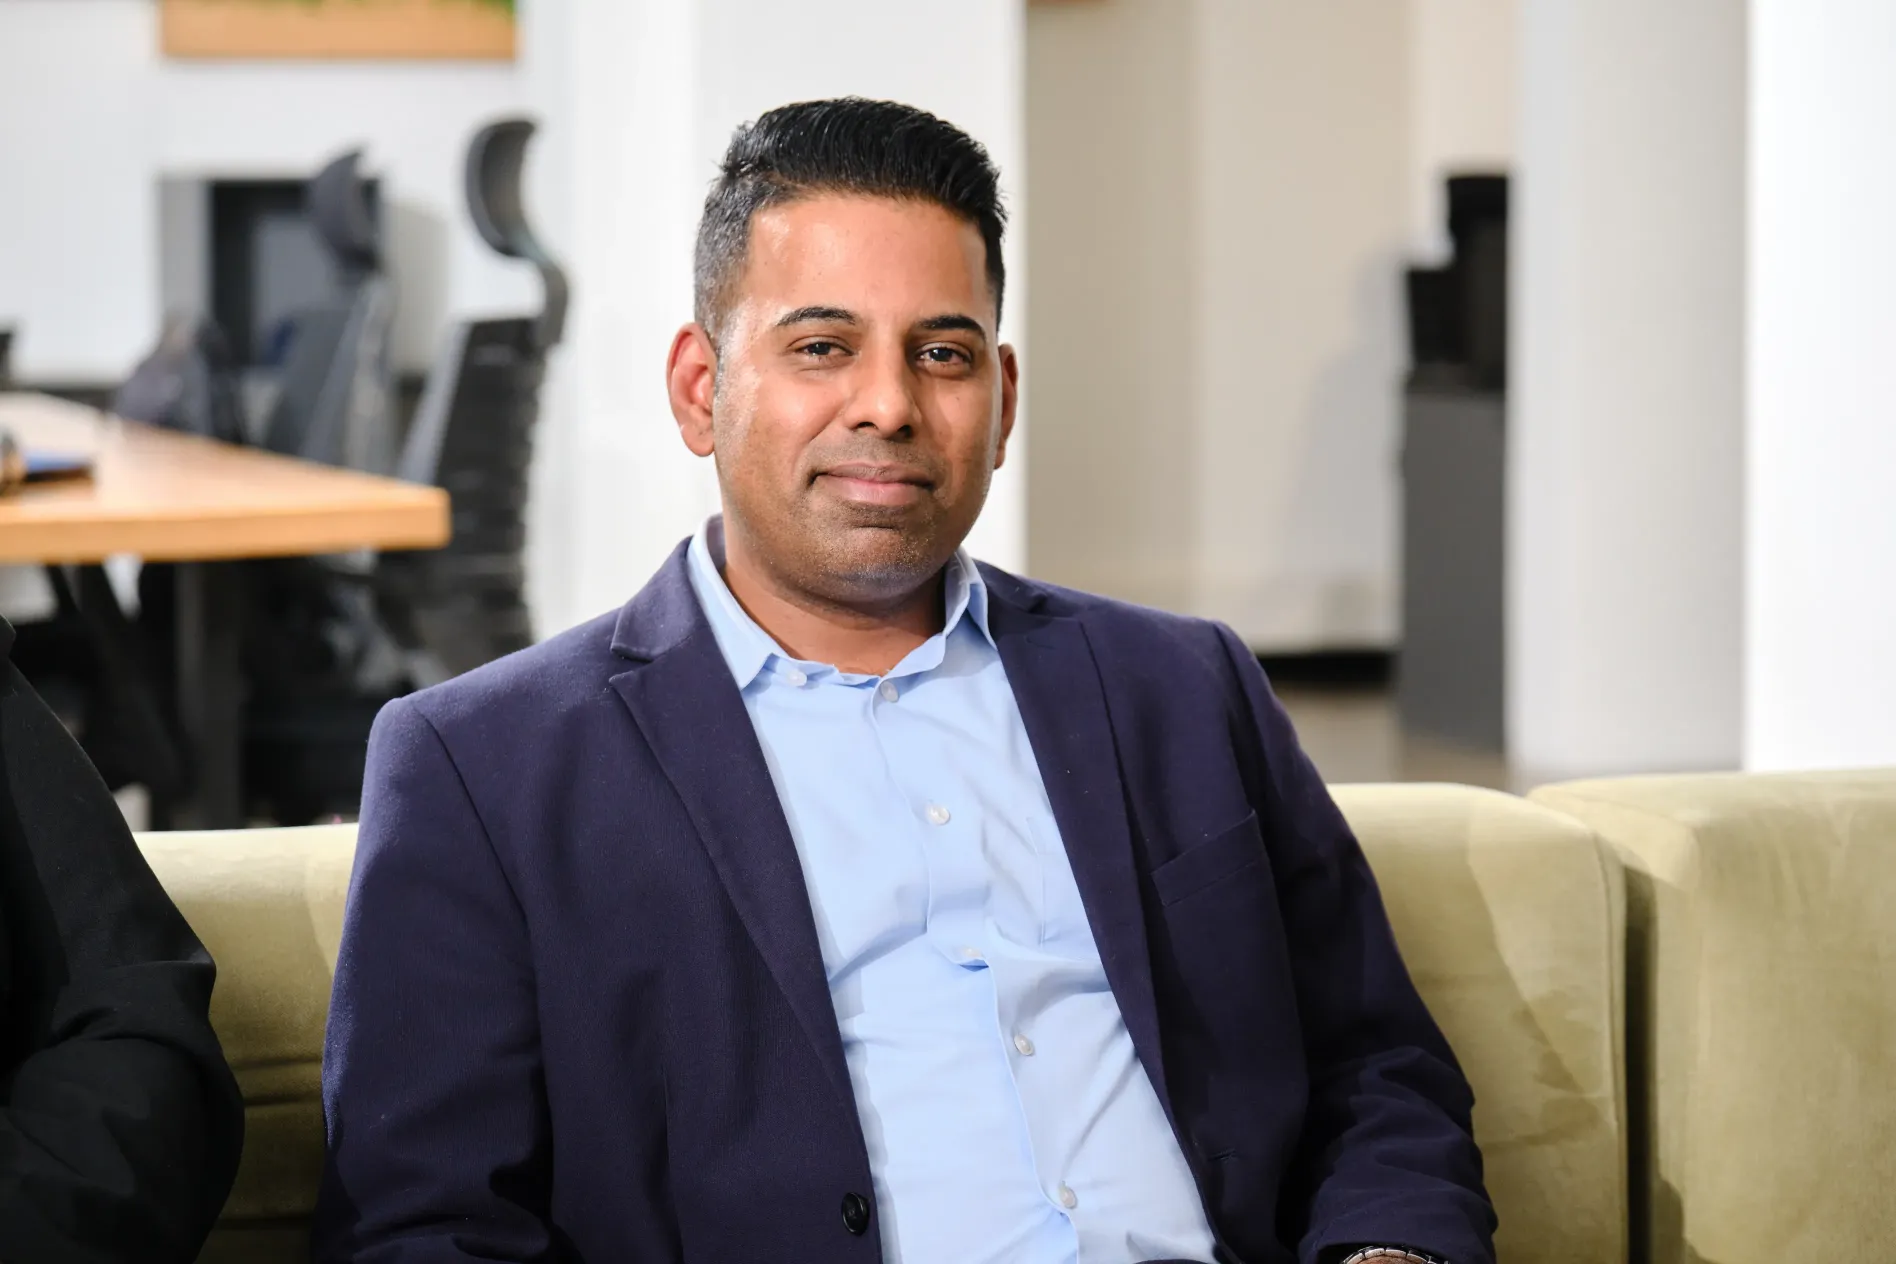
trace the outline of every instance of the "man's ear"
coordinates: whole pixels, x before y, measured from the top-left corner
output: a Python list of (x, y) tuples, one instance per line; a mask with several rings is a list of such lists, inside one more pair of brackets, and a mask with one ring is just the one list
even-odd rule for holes
[(994, 466), (998, 470), (1004, 463), (1007, 445), (1015, 425), (1019, 395), (1019, 364), (1015, 349), (1009, 344), (1003, 344), (998, 351), (1001, 371), (1001, 435), (996, 451)]
[(700, 457), (712, 455), (714, 448), (712, 421), (717, 369), (717, 351), (708, 333), (700, 324), (692, 323), (681, 328), (675, 336), (669, 352), (666, 369), (669, 399), (682, 439), (689, 450)]

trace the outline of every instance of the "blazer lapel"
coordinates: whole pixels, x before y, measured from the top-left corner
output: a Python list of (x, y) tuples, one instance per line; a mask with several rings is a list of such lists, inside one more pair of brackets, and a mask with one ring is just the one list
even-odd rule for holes
[(984, 567), (991, 594), (990, 624), (1066, 849), (1110, 985), (1135, 1048), (1169, 1117), (1171, 1104), (1164, 1077), (1159, 1025), (1138, 874), (1116, 742), (1100, 673), (1084, 628), (1077, 620), (1039, 614), (1037, 595), (1011, 577)]
[(854, 1099), (800, 859), (747, 710), (689, 583), (683, 547), (621, 615), (612, 648), (631, 665), (611, 680), (683, 802), (747, 930), (837, 1088), (853, 1108)]

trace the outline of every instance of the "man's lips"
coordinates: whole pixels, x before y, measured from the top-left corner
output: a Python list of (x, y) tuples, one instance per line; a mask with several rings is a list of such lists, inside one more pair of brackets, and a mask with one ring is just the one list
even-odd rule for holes
[(932, 486), (932, 481), (922, 470), (906, 466), (868, 463), (847, 463), (819, 472), (817, 480), (845, 499), (867, 504), (886, 505), (905, 505), (923, 498)]

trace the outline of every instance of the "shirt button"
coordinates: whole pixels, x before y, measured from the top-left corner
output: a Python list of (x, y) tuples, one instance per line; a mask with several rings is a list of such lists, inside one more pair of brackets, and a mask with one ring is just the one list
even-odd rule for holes
[(807, 682), (807, 676), (800, 670), (792, 669), (785, 673), (784, 679), (791, 687), (802, 688)]
[(982, 957), (980, 950), (972, 946), (964, 946), (959, 950), (959, 954), (962, 959), (966, 961), (973, 962), (980, 961)]
[(931, 823), (937, 826), (944, 826), (951, 820), (951, 813), (946, 807), (938, 804), (929, 804), (925, 810), (926, 817)]
[(893, 703), (898, 700), (899, 694), (897, 686), (892, 681), (884, 681), (880, 686), (878, 691), (883, 700)]
[(1023, 1034), (1017, 1034), (1014, 1038), (1014, 1046), (1022, 1056), (1030, 1057), (1035, 1054), (1036, 1048), (1033, 1042)]
[(1056, 1192), (1057, 1199), (1062, 1207), (1068, 1210), (1076, 1209), (1078, 1201), (1077, 1196), (1071, 1188), (1063, 1183), (1058, 1188)]

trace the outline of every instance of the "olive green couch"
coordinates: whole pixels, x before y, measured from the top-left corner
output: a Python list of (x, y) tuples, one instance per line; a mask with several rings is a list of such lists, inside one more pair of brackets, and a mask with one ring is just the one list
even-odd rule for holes
[[(1896, 772), (1842, 776), (1641, 779), (1547, 787), (1527, 799), (1456, 786), (1355, 786), (1335, 790), (1377, 873), (1405, 959), (1471, 1078), (1504, 1264), (1778, 1264), (1782, 1261), (1896, 1260), (1896, 889)], [(352, 827), (142, 836), (146, 856), (220, 963), (213, 1015), (247, 1100), (248, 1136), (240, 1176), (205, 1261), (301, 1261), (323, 1147), (319, 1093), (321, 1038), (354, 844)]]
[(1582, 821), (1611, 845), (1624, 870), (1628, 897), (1629, 1083), (1633, 1084), (1629, 1194), (1643, 1260), (1658, 1264), (1884, 1264), (1896, 1261), (1896, 770), (1850, 773), (1642, 778), (1552, 786), (1533, 793), (1534, 802)]

